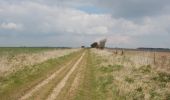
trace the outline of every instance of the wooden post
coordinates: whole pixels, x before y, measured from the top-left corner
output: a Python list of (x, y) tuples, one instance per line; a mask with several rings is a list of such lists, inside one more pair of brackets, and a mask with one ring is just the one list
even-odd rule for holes
[(121, 51), (121, 55), (125, 54), (124, 53), (123, 48)]
[(154, 66), (156, 63), (155, 51), (154, 52), (154, 56), (153, 54), (154, 60)]

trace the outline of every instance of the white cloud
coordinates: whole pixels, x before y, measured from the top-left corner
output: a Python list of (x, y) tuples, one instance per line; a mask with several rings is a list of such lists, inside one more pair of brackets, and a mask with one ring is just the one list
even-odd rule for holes
[[(53, 12), (57, 12), (56, 13), (46, 17), (46, 20), (44, 24), (46, 26), (48, 22), (48, 25), (52, 25), (56, 32), (66, 33), (85, 34), (107, 34), (109, 30), (110, 26), (110, 22), (107, 21), (112, 18), (109, 16), (111, 15), (103, 14), (98, 14), (100, 15), (94, 14), (89, 14), (75, 9), (63, 8), (55, 8), (57, 9)], [(51, 30), (53, 30), (52, 28)]]
[[(42, 4), (35, 3), (29, 2), (25, 3), (25, 2), (19, 5), (10, 5), (2, 6), (1, 10), (2, 9), (4, 9), (6, 10), (2, 13), (0, 15), (4, 16), (5, 14), (7, 17), (7, 19), (14, 20), (16, 19), (28, 27), (25, 27), (25, 31), (31, 31), (39, 33), (44, 32), (48, 33), (52, 32), (61, 33), (82, 34), (107, 34), (109, 30), (110, 26), (110, 22), (107, 22), (111, 19), (111, 15), (107, 14), (91, 14), (72, 8), (62, 7), (54, 6), (50, 6)], [(14, 24), (13, 27), (15, 27)]]
[(11, 30), (21, 30), (22, 27), (23, 26), (15, 23), (9, 22), (11, 23), (4, 23), (0, 24), (0, 29)]
[(97, 26), (99, 27), (94, 27), (90, 29), (86, 30), (89, 32), (86, 32), (90, 34), (97, 33), (104, 33), (102, 34), (108, 33), (108, 28), (105, 26)]
[(133, 40), (130, 36), (116, 35), (114, 36), (112, 36), (108, 37), (108, 43), (111, 44), (128, 44), (132, 42)]

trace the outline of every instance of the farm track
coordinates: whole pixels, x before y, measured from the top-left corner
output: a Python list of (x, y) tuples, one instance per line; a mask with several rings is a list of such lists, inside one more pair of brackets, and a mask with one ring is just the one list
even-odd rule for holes
[[(147, 65), (149, 60), (145, 60), (143, 56), (145, 53), (127, 52), (123, 55), (117, 54), (113, 54), (113, 52), (108, 52), (104, 50), (92, 49), (82, 49), (79, 51), (71, 54), (57, 59), (53, 59), (38, 65), (32, 67), (33, 70), (22, 70), (18, 73), (11, 77), (7, 80), (2, 80), (3, 84), (0, 83), (0, 100), (123, 100), (127, 99), (130, 100), (134, 99), (151, 100), (169, 100), (170, 95), (169, 89), (170, 83), (170, 75), (162, 72), (157, 72), (153, 65)], [(31, 74), (34, 70), (35, 72)]]
[(83, 52), (81, 55), (81, 56), (76, 57), (70, 61), (68, 62), (58, 70), (52, 74), (47, 78), (28, 91), (22, 96), (18, 99), (21, 100), (62, 100), (60, 99), (64, 100), (64, 95), (66, 95), (65, 99), (73, 97), (75, 90), (76, 92), (77, 87), (79, 84), (79, 82), (78, 82), (81, 77), (81, 72), (85, 66), (85, 58), (86, 52)]

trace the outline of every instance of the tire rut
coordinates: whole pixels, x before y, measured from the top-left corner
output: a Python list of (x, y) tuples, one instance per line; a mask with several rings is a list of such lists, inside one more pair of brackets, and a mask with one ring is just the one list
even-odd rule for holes
[(30, 97), (44, 86), (46, 85), (55, 78), (58, 76), (56, 75), (58, 75), (64, 70), (72, 63), (73, 63), (74, 59), (72, 59), (72, 60), (67, 63), (67, 64), (63, 66), (58, 70), (52, 74), (47, 78), (33, 88), (25, 94), (18, 99), (21, 100), (26, 100), (30, 98)]
[(75, 63), (70, 70), (65, 76), (56, 86), (53, 90), (51, 94), (48, 96), (46, 100), (55, 100), (56, 98), (64, 87), (70, 76), (74, 71), (77, 67), (83, 58), (85, 54), (85, 51), (81, 56)]
[(48, 94), (49, 96), (55, 86), (61, 81), (70, 70), (77, 60), (78, 60), (81, 55), (79, 55), (79, 57), (75, 57), (77, 58), (73, 60), (71, 64), (70, 64), (63, 70), (59, 73), (58, 74), (54, 79), (47, 84), (45, 85), (30, 97), (28, 100), (35, 100), (33, 99), (38, 100), (45, 100), (48, 96)]
[(64, 88), (57, 97), (56, 100), (75, 100), (78, 92), (80, 91), (80, 85), (82, 84), (81, 81), (82, 81), (84, 77), (84, 73), (86, 70), (87, 64), (86, 66), (87, 62), (87, 58), (86, 60), (87, 55), (85, 55), (85, 56), (81, 62), (80, 65), (73, 73), (70, 77), (65, 87)]

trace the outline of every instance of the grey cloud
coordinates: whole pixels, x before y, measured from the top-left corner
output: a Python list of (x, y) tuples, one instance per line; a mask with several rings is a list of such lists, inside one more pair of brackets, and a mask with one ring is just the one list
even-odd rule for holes
[(0, 2), (2, 3), (6, 2), (14, 4), (18, 4), (22, 3), (33, 2), (47, 5), (54, 6), (70, 7), (74, 8), (80, 6), (93, 6), (97, 7), (101, 9), (106, 9), (103, 11), (106, 11), (108, 13), (113, 13), (111, 14), (115, 17), (120, 17), (132, 19), (140, 18), (146, 16), (154, 16), (162, 14), (169, 13), (170, 7), (169, 9), (170, 3), (170, 1), (168, 0), (87, 0), (50, 0), (21, 0), (1, 0)]
[[(170, 24), (170, 12), (169, 14), (170, 6), (170, 0), (87, 0), (37, 0), (0, 0), (0, 46), (10, 45), (15, 46), (15, 45), (42, 46), (80, 46), (83, 44), (87, 46), (88, 45), (96, 40), (104, 37), (108, 38), (107, 46), (115, 47), (120, 45), (124, 47), (153, 46), (154, 47), (169, 47), (170, 38), (169, 34), (170, 32), (169, 28)], [(88, 7), (90, 6), (97, 7), (104, 10), (100, 13), (89, 13), (78, 8), (81, 7)], [(22, 30), (16, 30), (18, 25), (22, 25)], [(8, 39), (10, 41), (5, 41)]]
[(119, 17), (130, 18), (134, 18), (146, 16), (150, 16), (159, 15), (159, 14), (164, 12), (165, 8), (170, 5), (170, 1), (168, 0), (102, 0), (104, 1), (95, 0), (97, 5), (101, 5), (99, 6), (102, 7), (110, 11), (111, 13), (112, 11), (113, 16)]

